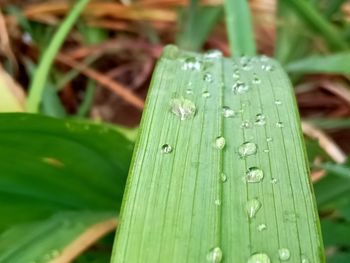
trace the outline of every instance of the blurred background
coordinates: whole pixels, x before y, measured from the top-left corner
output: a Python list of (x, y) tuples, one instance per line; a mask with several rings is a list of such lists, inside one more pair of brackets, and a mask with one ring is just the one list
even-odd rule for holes
[[(138, 127), (153, 70), (164, 46), (173, 43), (186, 50), (201, 51), (217, 49), (230, 56), (225, 24), (225, 19), (222, 0), (131, 0), (111, 1), (103, 0), (90, 2), (64, 41), (50, 69), (43, 95), (40, 113), (59, 118), (85, 119), (134, 129)], [(328, 262), (350, 263), (350, 165), (347, 161), (350, 147), (350, 2), (342, 0), (303, 0), (301, 6), (288, 3), (295, 1), (251, 0), (250, 4), (257, 46), (259, 53), (274, 57), (285, 67), (293, 83), (303, 123), (303, 128), (319, 210), (322, 220), (323, 233)], [(25, 112), (28, 91), (44, 51), (50, 44), (57, 29), (76, 1), (52, 0), (0, 0), (0, 112)]]

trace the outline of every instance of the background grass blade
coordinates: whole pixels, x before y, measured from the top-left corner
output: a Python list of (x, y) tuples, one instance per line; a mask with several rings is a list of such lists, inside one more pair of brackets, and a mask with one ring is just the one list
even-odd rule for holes
[(336, 27), (335, 27), (325, 19), (322, 15), (310, 1), (302, 0), (281, 0), (287, 5), (291, 8), (304, 20), (306, 25), (307, 25), (312, 29), (319, 33), (329, 45), (331, 49), (336, 50), (344, 50), (348, 49), (348, 45)]
[(252, 56), (256, 54), (256, 47), (250, 12), (247, 0), (226, 0), (225, 3), (226, 21), (227, 33), (229, 40), (230, 45), (230, 49), (233, 55), (237, 57), (243, 55)]
[[(212, 53), (201, 55), (179, 51), (176, 47), (171, 46), (166, 49), (155, 70), (132, 163), (122, 207), (121, 220), (114, 247), (112, 262), (222, 262), (257, 262), (257, 257), (269, 258), (273, 263), (288, 255), (289, 262), (300, 262), (304, 259), (310, 262), (324, 262), (322, 241), (320, 236), (318, 218), (308, 174), (308, 169), (297, 110), (290, 82), (278, 63), (265, 57), (257, 58), (226, 59)], [(248, 176), (247, 171), (254, 172)]]
[(197, 51), (201, 49), (214, 27), (218, 22), (223, 11), (221, 6), (216, 6), (202, 7), (198, 6), (197, 1), (192, 1), (188, 9), (180, 10), (178, 18), (178, 24), (180, 29), (176, 41), (177, 45), (187, 50)]
[(343, 53), (336, 53), (331, 55), (319, 56), (306, 57), (306, 58), (294, 61), (286, 65), (286, 69), (288, 72), (307, 73), (322, 73), (345, 74), (350, 74), (350, 53), (345, 52)]
[(81, 13), (84, 9), (89, 0), (79, 0), (73, 7), (70, 13), (58, 29), (44, 53), (41, 60), (36, 73), (30, 86), (27, 108), (28, 112), (34, 112), (34, 113), (39, 111), (40, 103), (45, 86), (51, 66), (55, 57), (66, 37), (70, 30)]

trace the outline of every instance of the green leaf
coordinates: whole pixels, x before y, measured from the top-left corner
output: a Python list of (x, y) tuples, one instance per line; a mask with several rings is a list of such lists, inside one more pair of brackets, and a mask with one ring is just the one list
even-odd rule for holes
[(0, 205), (1, 209), (0, 226), (0, 231), (14, 224), (45, 218), (57, 211), (70, 210), (117, 211), (121, 201), (132, 148), (132, 144), (115, 130), (108, 127), (73, 121), (63, 121), (38, 115), (22, 114), (0, 114), (0, 158), (1, 162), (0, 171), (1, 175), (0, 182)]
[(345, 74), (350, 74), (350, 52), (345, 52), (343, 53), (336, 53), (331, 55), (319, 56), (313, 56), (305, 58), (300, 60), (294, 61), (285, 66), (288, 72), (309, 73), (322, 73)]
[(350, 252), (341, 252), (339, 253), (338, 253), (331, 255), (327, 257), (327, 262), (330, 263), (346, 263), (350, 262)]
[(176, 41), (179, 46), (185, 49), (190, 50), (196, 51), (200, 50), (203, 46), (209, 35), (214, 27), (218, 22), (222, 13), (222, 6), (198, 7), (196, 1), (192, 1), (188, 9), (184, 10), (180, 10), (178, 18), (179, 27), (180, 29)]
[[(67, 246), (75, 240), (82, 234), (91, 227), (96, 224), (108, 220), (116, 221), (114, 213), (108, 212), (69, 212), (57, 214), (45, 220), (17, 226), (11, 228), (0, 235), (0, 262), (5, 263), (41, 262), (51, 262), (67, 250)], [(92, 233), (86, 236), (92, 238)], [(81, 240), (81, 245), (84, 245), (84, 240)]]
[(306, 0), (281, 0), (287, 5), (298, 14), (299, 17), (304, 20), (305, 24), (311, 29), (318, 33), (329, 45), (331, 49), (336, 50), (345, 50), (349, 47), (346, 41), (342, 37), (342, 35), (338, 29), (330, 23), (327, 20), (315, 7), (313, 4)]
[(244, 55), (248, 56), (252, 56), (256, 54), (256, 47), (254, 35), (248, 1), (244, 0), (225, 0), (226, 24), (230, 47), (231, 53), (236, 57)]
[(122, 207), (121, 220), (114, 247), (112, 262), (211, 262), (229, 262), (245, 262), (253, 256), (249, 262), (257, 262), (254, 253), (265, 253), (273, 263), (278, 261), (279, 249), (286, 248), (290, 253), (290, 262), (299, 262), (305, 257), (312, 262), (324, 262), (318, 219), (311, 184), (308, 176), (309, 172), (294, 95), (290, 82), (278, 63), (265, 57), (234, 59), (183, 52), (169, 45), (158, 63), (153, 78), (140, 128), (140, 137), (137, 141)]
[(321, 220), (321, 224), (323, 232), (323, 238), (325, 246), (341, 246), (345, 245), (350, 246), (350, 242), (349, 238), (350, 234), (350, 223), (348, 222), (338, 222), (330, 220)]

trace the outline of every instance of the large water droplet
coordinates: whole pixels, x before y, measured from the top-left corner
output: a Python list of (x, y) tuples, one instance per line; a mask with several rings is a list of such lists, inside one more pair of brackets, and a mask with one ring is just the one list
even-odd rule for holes
[(163, 154), (168, 154), (172, 152), (173, 150), (172, 146), (168, 144), (164, 144), (163, 146), (162, 144), (161, 151)]
[(197, 59), (198, 58), (192, 57), (188, 57), (190, 58), (186, 58), (182, 67), (183, 70), (192, 70), (197, 71), (201, 70), (202, 66), (202, 62)]
[(246, 181), (249, 183), (256, 183), (261, 182), (264, 177), (263, 171), (259, 168), (257, 167), (251, 167), (247, 170), (246, 175)]
[(283, 122), (280, 121), (276, 123), (276, 126), (279, 128), (283, 128), (284, 126)]
[(239, 146), (238, 150), (239, 156), (243, 158), (248, 156), (256, 154), (257, 150), (257, 145), (255, 143), (249, 142), (245, 142)]
[(265, 115), (261, 114), (258, 114), (257, 113), (256, 118), (255, 124), (259, 126), (262, 126), (266, 124), (266, 119)]
[(267, 254), (263, 253), (256, 253), (252, 255), (251, 256), (248, 260), (247, 263), (269, 263), (271, 262), (270, 259)]
[(182, 98), (176, 98), (171, 100), (171, 112), (175, 114), (177, 116), (182, 120), (190, 119), (190, 118), (194, 117), (194, 116), (196, 112), (196, 107), (194, 103), (190, 100)]
[(279, 258), (280, 260), (285, 261), (289, 260), (290, 258), (290, 253), (289, 249), (285, 248), (282, 248), (278, 250)]
[(211, 249), (207, 255), (207, 261), (211, 263), (220, 263), (222, 261), (223, 255), (222, 250), (218, 247), (214, 247), (216, 248)]
[(246, 84), (242, 82), (239, 81), (235, 83), (232, 87), (232, 91), (236, 94), (243, 94), (249, 91), (250, 87)]
[(204, 58), (213, 59), (220, 58), (224, 55), (223, 54), (220, 50), (215, 49), (213, 50), (209, 50), (204, 54)]
[(251, 218), (255, 217), (256, 213), (258, 212), (262, 205), (260, 201), (256, 198), (255, 198), (248, 200), (246, 206), (246, 210), (249, 218)]
[(203, 79), (205, 82), (212, 83), (213, 81), (213, 75), (212, 74), (207, 72), (207, 73), (204, 74)]
[(226, 143), (226, 141), (224, 137), (222, 136), (220, 136), (216, 138), (215, 141), (215, 147), (220, 150), (224, 148)]
[(235, 117), (235, 111), (231, 109), (231, 108), (227, 106), (223, 106), (222, 109), (222, 113), (225, 118), (230, 118)]
[(262, 223), (263, 224), (259, 224), (257, 228), (258, 231), (261, 232), (265, 230), (266, 230), (267, 227), (266, 224)]

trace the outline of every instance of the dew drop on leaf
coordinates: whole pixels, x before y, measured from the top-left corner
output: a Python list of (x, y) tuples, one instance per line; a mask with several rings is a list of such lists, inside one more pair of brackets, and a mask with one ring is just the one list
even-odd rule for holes
[(222, 182), (226, 182), (227, 180), (227, 175), (225, 173), (221, 173), (220, 175), (220, 179)]
[(168, 154), (172, 152), (173, 150), (172, 146), (168, 144), (164, 144), (163, 146), (162, 144), (161, 151), (163, 154)]
[(182, 98), (176, 98), (171, 100), (171, 112), (177, 116), (182, 120), (193, 118), (196, 112), (196, 107), (194, 103), (190, 100)]
[(267, 227), (266, 224), (259, 224), (257, 228), (259, 232), (261, 232), (265, 230), (266, 230)]
[(284, 126), (283, 122), (280, 121), (276, 123), (276, 126), (279, 128), (283, 128)]
[(279, 100), (275, 100), (274, 104), (275, 103), (277, 105), (281, 105), (283, 103)]
[(189, 70), (196, 71), (200, 71), (202, 67), (202, 62), (197, 59), (198, 58), (192, 57), (188, 57), (190, 58), (186, 58), (182, 67), (183, 70)]
[(266, 123), (266, 119), (265, 115), (260, 113), (261, 114), (257, 114), (256, 116), (255, 125), (262, 126), (264, 126)]
[(207, 91), (203, 91), (202, 95), (204, 98), (208, 98), (212, 95)]
[(264, 177), (263, 171), (260, 168), (256, 167), (251, 167), (247, 170), (246, 175), (246, 181), (249, 183), (258, 183), (262, 181)]
[(258, 212), (262, 205), (261, 203), (257, 198), (253, 198), (253, 199), (248, 200), (246, 204), (246, 210), (249, 218), (251, 218), (255, 217), (256, 213)]
[(212, 249), (208, 252), (207, 257), (206, 257), (208, 262), (213, 263), (220, 263), (222, 260), (223, 256), (222, 249), (221, 251), (220, 247), (216, 247)]
[(220, 50), (214, 49), (212, 50), (207, 51), (204, 55), (204, 58), (211, 59), (221, 58), (223, 55), (223, 54)]
[(225, 146), (226, 142), (224, 137), (222, 136), (220, 136), (216, 138), (215, 141), (215, 148), (220, 149), (218, 150), (222, 150)]
[(280, 260), (285, 261), (289, 260), (290, 258), (290, 253), (289, 249), (285, 248), (282, 248), (278, 250), (279, 258)]
[(244, 158), (248, 156), (256, 154), (257, 150), (257, 145), (255, 143), (249, 142), (245, 142), (239, 146), (238, 151), (239, 154), (241, 158)]
[(243, 94), (249, 91), (250, 87), (247, 84), (240, 81), (239, 81), (234, 84), (233, 83), (232, 90), (234, 93), (235, 94)]
[(212, 83), (213, 81), (213, 75), (210, 73), (205, 73), (203, 77), (203, 79), (205, 82)]
[(231, 108), (227, 106), (223, 106), (222, 109), (222, 113), (225, 118), (230, 118), (235, 117), (235, 111), (231, 109)]
[(269, 256), (267, 254), (263, 253), (256, 253), (252, 255), (251, 255), (247, 262), (248, 263), (269, 263), (271, 262)]

